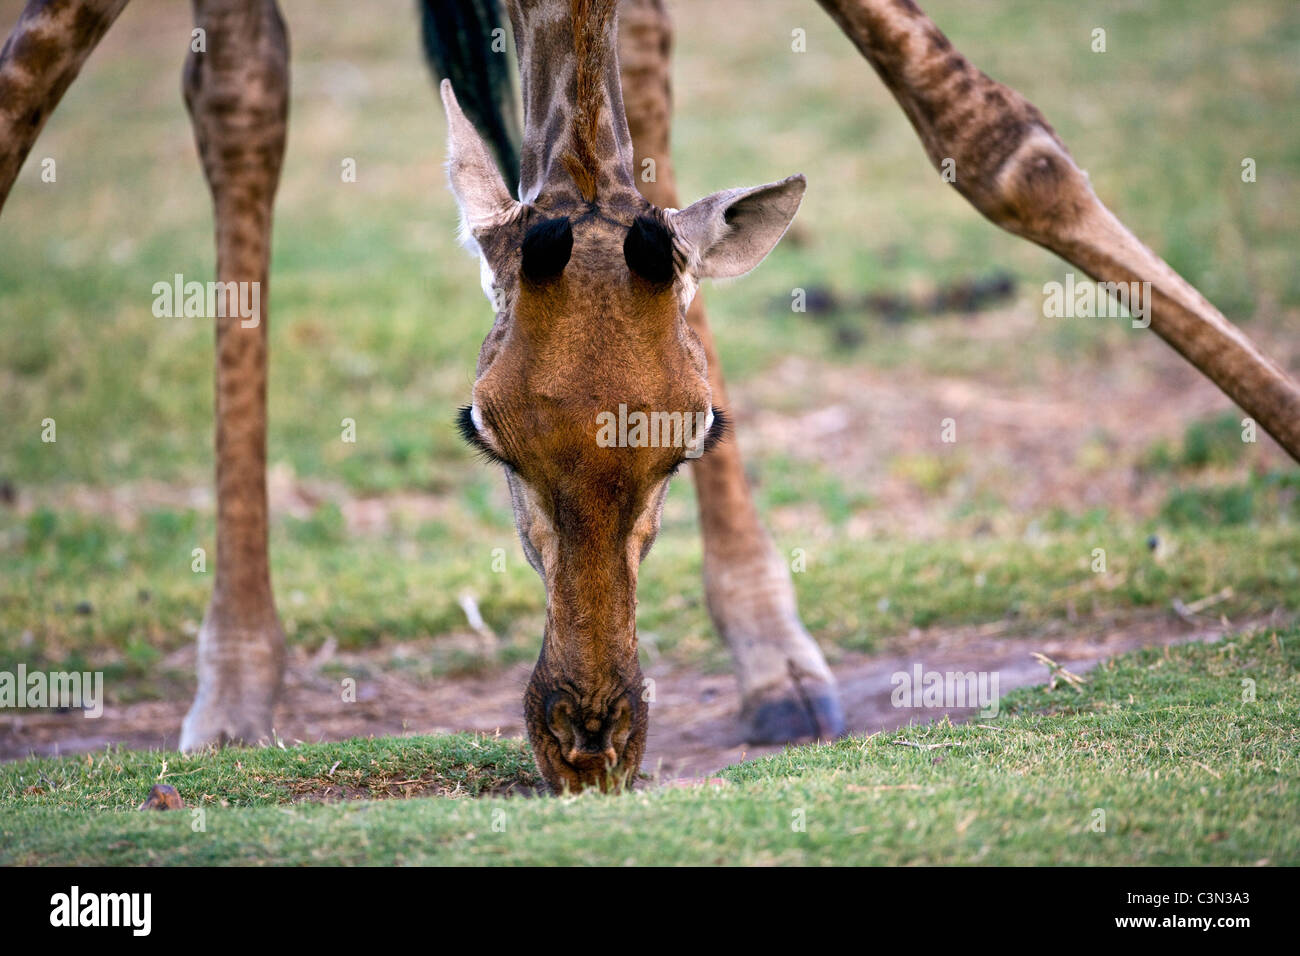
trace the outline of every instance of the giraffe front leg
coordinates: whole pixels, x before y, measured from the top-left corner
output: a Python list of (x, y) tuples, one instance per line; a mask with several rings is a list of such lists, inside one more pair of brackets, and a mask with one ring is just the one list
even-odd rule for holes
[(269, 739), (284, 663), (284, 639), (270, 587), (266, 479), (267, 290), (272, 207), (285, 144), (288, 104), (288, 46), (284, 25), (274, 0), (195, 0), (196, 26), (203, 30), (203, 50), (190, 52), (184, 72), (184, 91), (204, 172), (212, 192), (216, 224), (217, 274), (226, 306), (216, 318), (216, 433), (217, 541), (214, 589), (198, 638), (196, 697), (182, 727), (181, 750)]
[[(724, 443), (692, 465), (703, 534), (705, 593), (712, 620), (732, 651), (740, 686), (746, 739), (757, 744), (812, 738), (829, 739), (843, 733), (844, 725), (836, 684), (820, 650), (800, 621), (790, 573), (760, 522), (744, 472), (738, 447), (734, 440)], [(669, 147), (671, 92), (669, 67), (673, 27), (660, 0), (624, 0), (620, 5), (619, 57), (624, 101), (633, 142), (638, 185), (645, 197), (662, 208), (679, 206)], [(726, 407), (725, 385), (701, 296), (697, 295), (686, 316), (705, 348), (714, 404)]]
[[(742, 717), (749, 742), (774, 743), (810, 738), (833, 739), (845, 730), (836, 684), (820, 650), (799, 619), (790, 570), (761, 525), (744, 472), (739, 450), (733, 437), (693, 464), (704, 546), (704, 575), (706, 599), (713, 622), (732, 652), (742, 696)], [(687, 317), (706, 345), (714, 402), (725, 406), (725, 392), (704, 309), (698, 296)]]

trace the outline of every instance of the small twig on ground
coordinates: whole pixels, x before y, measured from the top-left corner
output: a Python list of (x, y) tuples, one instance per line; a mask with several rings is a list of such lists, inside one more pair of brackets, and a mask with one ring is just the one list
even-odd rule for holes
[(1198, 613), (1202, 610), (1209, 607), (1231, 598), (1234, 594), (1232, 586), (1226, 586), (1218, 592), (1187, 605), (1187, 610), (1192, 613)]
[(1216, 779), (1222, 779), (1221, 775), (1204, 763), (1197, 761), (1192, 761), (1193, 765), (1202, 768), (1209, 773)]
[(464, 592), (458, 597), (458, 602), (465, 614), (470, 627), (480, 638), (482, 642), (481, 651), (486, 654), (491, 654), (496, 651), (498, 643), (497, 635), (488, 627), (482, 617), (475, 598), (471, 592)]
[(1070, 686), (1078, 693), (1082, 693), (1082, 684), (1087, 683), (1086, 679), (1072, 672), (1039, 652), (1033, 652), (1032, 656), (1049, 669), (1050, 677), (1048, 686), (1049, 690), (1055, 690), (1058, 678)]
[(320, 668), (326, 664), (334, 655), (337, 649), (338, 643), (336, 639), (333, 635), (328, 635), (323, 643), (313, 656), (311, 663), (314, 668)]
[(926, 744), (903, 740), (895, 740), (890, 743), (899, 746), (907, 746), (922, 750), (930, 750), (948, 747), (955, 747), (962, 746), (964, 742), (956, 741), (942, 742)]
[(1172, 601), (1172, 609), (1181, 619), (1190, 624), (1198, 624), (1195, 615), (1204, 610), (1231, 598), (1234, 594), (1233, 588), (1228, 586), (1213, 594), (1187, 604), (1176, 598)]
[(177, 771), (173, 770), (168, 772), (161, 773), (157, 779), (162, 780), (162, 779), (193, 775), (202, 772), (203, 768), (197, 768), (190, 771)]

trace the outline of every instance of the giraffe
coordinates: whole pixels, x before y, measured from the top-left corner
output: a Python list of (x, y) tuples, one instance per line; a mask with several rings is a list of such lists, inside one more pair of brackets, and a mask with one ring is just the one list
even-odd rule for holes
[[(796, 178), (712, 201), (694, 217), (680, 218), (668, 149), (670, 24), (661, 0), (622, 0), (617, 28), (606, 3), (582, 3), (567, 9), (555, 1), (513, 8), (518, 49), (549, 50), (571, 63), (588, 63), (582, 101), (594, 104), (594, 148), (549, 152), (544, 144), (565, 132), (535, 125), (519, 170), (537, 191), (512, 198), (450, 90), (442, 94), (469, 188), (460, 199), (489, 218), (465, 218), (485, 258), (498, 261), (489, 286), (531, 248), (538, 284), (553, 292), (622, 258), (630, 282), (662, 285), (621, 311), (624, 320), (646, 308), (663, 319), (671, 304), (686, 315), (660, 343), (633, 343), (672, 367), (675, 385), (654, 395), (655, 402), (725, 407), (725, 385), (691, 270), (700, 267), (687, 250), (721, 203), (743, 202), (771, 238), (770, 208), (791, 214), (804, 185)], [(993, 223), (1055, 252), (1099, 280), (1152, 282), (1152, 329), (1214, 381), (1286, 449), (1300, 460), (1300, 388), (1194, 289), (1145, 246), (1101, 203), (1047, 120), (1022, 96), (975, 69), (912, 0), (818, 0), (895, 96), (936, 168), (951, 159), (960, 173), (953, 186)], [(266, 295), (260, 320), (252, 330), (218, 320), (216, 334), (218, 541), (216, 583), (199, 638), (198, 691), (181, 736), (183, 748), (266, 739), (283, 665), (283, 642), (266, 569), (265, 419)], [(842, 727), (832, 676), (799, 620), (789, 576), (758, 520), (734, 442), (722, 442), (691, 465), (701, 514), (708, 609), (736, 658), (747, 734), (753, 740), (834, 736)], [(208, 52), (187, 60), (183, 90), (214, 203), (219, 279), (266, 282), (271, 212), (287, 126), (288, 43), (274, 0), (193, 0), (195, 21), (208, 35)], [(584, 602), (554, 574), (556, 637), (543, 651), (529, 695), (530, 730), (548, 778), (564, 786), (608, 781), (611, 766), (625, 776), (634, 770), (645, 711), (627, 696), (609, 700), (600, 721), (582, 711), (592, 701), (555, 694), (567, 667), (584, 674), (600, 697), (610, 684), (635, 686), (637, 671), (628, 646), (559, 650), (558, 627), (599, 619), (627, 638), (635, 572), (611, 584), (602, 600)], [(41, 127), (127, 0), (30, 0), (0, 55), (0, 208)], [(497, 367), (491, 348), (512, 354), (500, 314), (479, 358), (485, 396), (528, 379), (527, 363)], [(486, 411), (477, 391), (461, 423), (468, 438), (503, 458), (496, 427), (518, 428)], [(530, 531), (553, 545), (535, 490), (512, 487), (527, 551)], [(538, 201), (552, 214), (585, 203), (587, 188), (616, 214), (574, 223), (566, 216), (518, 212), (517, 205)], [(572, 30), (567, 52), (554, 26), (527, 16), (543, 8), (585, 26), (595, 18), (581, 55)], [(628, 159), (656, 158), (658, 182), (640, 185), (640, 201), (617, 170)], [(492, 216), (515, 214), (530, 225), (517, 244), (492, 241), (511, 224)], [(557, 90), (534, 81), (532, 117), (546, 115)], [(649, 547), (654, 525), (639, 513), (628, 537)], [(515, 297), (514, 326), (523, 331), (533, 306)], [(650, 481), (652, 467), (631, 469), (629, 482)], [(579, 527), (600, 532), (601, 522), (579, 513)], [(537, 54), (530, 68), (544, 78), (548, 61)], [(674, 296), (662, 293), (669, 260)], [(539, 453), (564, 458), (565, 450), (550, 446)], [(583, 566), (603, 582), (610, 572)], [(619, 66), (609, 50), (617, 33)], [(614, 117), (626, 111), (626, 132)]]

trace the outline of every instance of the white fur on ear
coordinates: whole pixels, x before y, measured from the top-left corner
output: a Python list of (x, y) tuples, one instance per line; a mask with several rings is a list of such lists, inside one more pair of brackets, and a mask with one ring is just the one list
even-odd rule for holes
[(483, 292), (496, 311), (498, 303), (494, 294), (495, 278), (493, 270), (480, 250), (477, 250), (480, 264), (480, 284)]
[(732, 189), (718, 192), (668, 216), (672, 229), (687, 248), (691, 271), (699, 277), (728, 278), (742, 275), (756, 267), (777, 244), (798, 210), (806, 185), (805, 176), (798, 174), (781, 181), (757, 187)]
[(511, 196), (485, 143), (460, 108), (449, 80), (444, 79), (439, 88), (447, 118), (449, 137), (447, 168), (450, 185), (461, 211), (460, 239), (467, 248), (477, 251), (477, 239), (487, 231), (508, 222), (519, 212), (521, 205)]

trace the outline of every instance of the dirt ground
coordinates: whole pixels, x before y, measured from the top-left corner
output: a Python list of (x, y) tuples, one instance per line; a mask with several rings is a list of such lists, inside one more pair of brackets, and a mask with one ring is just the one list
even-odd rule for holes
[[(850, 734), (870, 734), (949, 715), (954, 721), (971, 717), (977, 708), (897, 708), (892, 704), (893, 674), (921, 665), (925, 671), (997, 672), (1000, 692), (1047, 681), (1048, 669), (1032, 655), (1039, 652), (1076, 674), (1084, 674), (1102, 659), (1136, 647), (1217, 640), (1227, 631), (1265, 622), (1191, 622), (1161, 612), (1114, 625), (1096, 624), (1042, 637), (999, 635), (999, 625), (927, 631), (891, 642), (889, 654), (842, 656), (835, 668)], [(325, 649), (311, 658), (299, 651), (290, 661), (275, 733), (286, 743), (342, 740), (350, 737), (476, 731), (519, 737), (524, 733), (520, 700), (531, 668), (526, 662), (492, 674), (436, 681), (411, 677), (379, 661), (376, 651), (341, 654)], [(705, 776), (727, 765), (780, 750), (777, 746), (748, 746), (738, 719), (739, 697), (730, 674), (704, 674), (661, 664), (647, 668), (656, 692), (644, 770), (662, 782)], [(188, 699), (106, 706), (102, 717), (90, 721), (78, 713), (42, 712), (5, 717), (0, 723), (0, 759), (85, 752), (115, 743), (134, 748), (174, 748)], [(342, 703), (338, 670), (376, 675), (358, 680), (355, 703)], [(188, 648), (167, 663), (184, 666)], [(419, 647), (403, 647), (403, 654), (418, 655)]]

